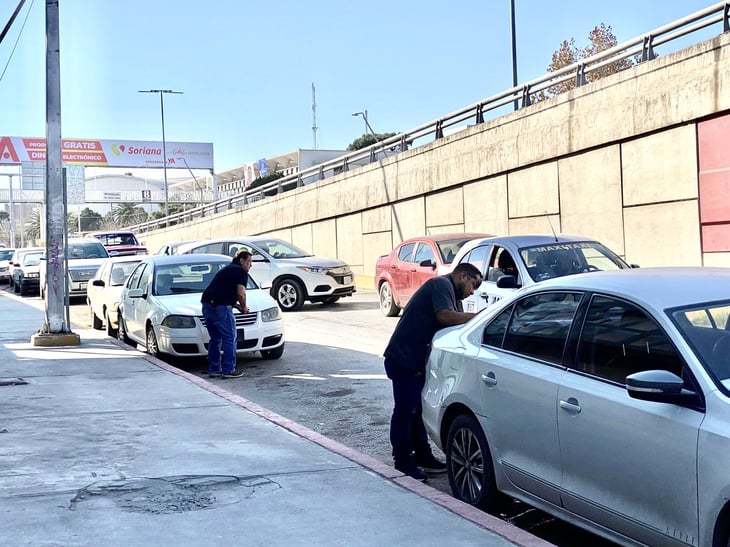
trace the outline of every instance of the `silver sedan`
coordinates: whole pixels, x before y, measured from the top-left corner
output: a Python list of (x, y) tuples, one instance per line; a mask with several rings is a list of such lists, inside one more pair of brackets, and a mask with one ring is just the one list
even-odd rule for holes
[(430, 436), (446, 454), (450, 487), (456, 497), (481, 508), (498, 509), (501, 493), (518, 498), (574, 524), (622, 544), (675, 545), (729, 545), (730, 534), (730, 469), (726, 464), (730, 438), (730, 268), (649, 268), (587, 273), (544, 281), (513, 293), (462, 326), (440, 331), (434, 339), (423, 396), (423, 417)]

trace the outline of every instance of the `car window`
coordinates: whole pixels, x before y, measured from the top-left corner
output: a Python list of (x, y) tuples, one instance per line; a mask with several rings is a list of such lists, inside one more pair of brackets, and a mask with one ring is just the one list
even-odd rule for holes
[(514, 306), (511, 306), (502, 312), (485, 327), (482, 338), (482, 344), (500, 348), (501, 348), (503, 344), (504, 338)]
[(37, 266), (40, 264), (40, 260), (43, 253), (30, 253), (23, 256), (23, 266)]
[(504, 275), (512, 275), (516, 277), (519, 285), (521, 281), (518, 270), (514, 259), (507, 249), (499, 246), (495, 246), (490, 259), (486, 277), (486, 281), (495, 282)]
[(403, 262), (413, 262), (412, 258), (415, 246), (415, 243), (404, 244), (399, 250), (398, 253), (398, 259)]
[(516, 303), (504, 336), (503, 349), (557, 364), (562, 362), (563, 352), (573, 319), (580, 303), (582, 297), (582, 293), (564, 292), (550, 292), (531, 295), (520, 300)]
[(236, 252), (241, 250), (245, 250), (251, 253), (253, 261), (266, 259), (265, 258), (260, 251), (253, 247), (244, 243), (235, 242), (237, 243), (231, 243), (229, 247), (229, 256), (234, 256)]
[(69, 243), (67, 252), (68, 252), (68, 259), (81, 259), (104, 258), (109, 257), (108, 253), (100, 241), (90, 241), (88, 242), (77, 242)]
[(190, 251), (191, 254), (225, 254), (223, 250), (224, 242), (219, 242), (217, 243), (212, 243), (200, 246), (195, 248)]
[(730, 300), (705, 304), (700, 307), (684, 308), (674, 310), (670, 314), (682, 335), (694, 351), (707, 370), (718, 380), (730, 380)]
[(434, 253), (431, 247), (425, 243), (421, 242), (417, 244), (414, 262), (418, 264), (424, 261), (429, 260), (435, 264), (436, 262)]
[(152, 269), (149, 265), (142, 271), (139, 281), (138, 288), (142, 289), (143, 293), (149, 294), (148, 287), (150, 280)]
[(671, 342), (658, 325), (647, 313), (630, 303), (610, 297), (596, 295), (591, 301), (580, 337), (576, 365), (577, 370), (623, 384), (627, 375), (646, 370), (667, 370), (681, 377), (683, 373), (683, 362)]
[(136, 262), (124, 262), (122, 263), (116, 263), (111, 265), (110, 280), (110, 286), (122, 286), (126, 280), (138, 263)]
[(138, 288), (139, 281), (144, 271), (147, 266), (146, 264), (140, 264), (133, 272), (127, 286), (130, 289)]
[(490, 245), (483, 245), (475, 248), (465, 254), (460, 263), (469, 263), (477, 267), (482, 274), (483, 279), (487, 276), (485, 275)]

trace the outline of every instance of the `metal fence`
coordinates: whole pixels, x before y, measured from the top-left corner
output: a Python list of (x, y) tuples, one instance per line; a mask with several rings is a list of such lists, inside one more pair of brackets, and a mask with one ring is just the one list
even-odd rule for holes
[(317, 181), (397, 154), (402, 151), (433, 142), (460, 128), (483, 123), (488, 113), (497, 118), (506, 106), (518, 103), (521, 108), (528, 106), (543, 96), (550, 95), (549, 89), (572, 81), (577, 88), (588, 83), (593, 75), (597, 75), (608, 66), (626, 59), (639, 63), (650, 61), (656, 57), (655, 48), (720, 23), (723, 33), (730, 30), (730, 1), (717, 3), (676, 21), (556, 71), (511, 88), (447, 115), (369, 146), (269, 183), (169, 217), (147, 222), (129, 227), (136, 232), (143, 232), (186, 221), (246, 205), (279, 193), (293, 187), (303, 186), (305, 181)]

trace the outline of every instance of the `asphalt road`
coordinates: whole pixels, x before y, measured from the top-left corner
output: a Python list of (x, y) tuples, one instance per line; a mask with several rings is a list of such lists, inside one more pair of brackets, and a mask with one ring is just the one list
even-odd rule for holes
[[(337, 441), (388, 463), (392, 463), (388, 435), (392, 401), (391, 386), (383, 371), (382, 353), (398, 319), (383, 316), (378, 307), (377, 294), (372, 291), (361, 291), (352, 297), (343, 299), (335, 305), (308, 304), (299, 312), (285, 314), (286, 350), (280, 360), (265, 361), (257, 354), (239, 359), (239, 368), (244, 371), (244, 378), (232, 380), (210, 380), (214, 382), (225, 382), (226, 389)], [(589, 545), (599, 547), (614, 545), (566, 524), (515, 500), (501, 517), (542, 538), (562, 547)], [(89, 310), (84, 301), (75, 299), (70, 306), (71, 324), (90, 328)], [(203, 359), (183, 361), (168, 359), (169, 363), (191, 372), (204, 374), (207, 365)], [(450, 494), (446, 475), (430, 478), (429, 485)], [(42, 301), (37, 297), (26, 297), (29, 302), (42, 308)]]

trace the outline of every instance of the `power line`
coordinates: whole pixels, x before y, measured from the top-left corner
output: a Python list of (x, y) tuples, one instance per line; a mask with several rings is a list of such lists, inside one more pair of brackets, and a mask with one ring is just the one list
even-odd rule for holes
[[(0, 80), (1, 82), (8, 68), (23, 32), (35, 0), (31, 0), (31, 3), (15, 42), (11, 51), (7, 62), (0, 76)], [(18, 6), (8, 22), (1, 35), (0, 36), (0, 44), (7, 34), (17, 15), (21, 9), (25, 2), (25, 0), (21, 0)]]

